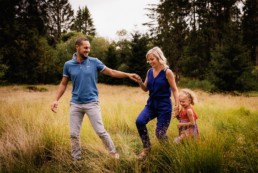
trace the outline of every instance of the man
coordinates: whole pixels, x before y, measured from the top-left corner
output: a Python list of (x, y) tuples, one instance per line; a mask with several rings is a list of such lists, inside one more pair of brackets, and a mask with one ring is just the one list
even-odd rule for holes
[(75, 43), (76, 49), (76, 53), (74, 53), (72, 60), (67, 61), (64, 65), (63, 76), (57, 91), (56, 95), (52, 104), (51, 105), (51, 109), (53, 112), (57, 112), (58, 101), (64, 93), (67, 87), (69, 79), (71, 79), (73, 87), (72, 91), (72, 95), (70, 107), (70, 132), (71, 150), (72, 160), (81, 160), (80, 133), (81, 125), (83, 120), (84, 114), (87, 114), (92, 125), (95, 131), (101, 139), (104, 144), (108, 150), (111, 156), (117, 159), (119, 158), (119, 154), (117, 153), (114, 145), (112, 140), (110, 136), (105, 129), (102, 120), (102, 118), (98, 100), (97, 77), (99, 71), (106, 75), (117, 78), (123, 78), (128, 77), (136, 82), (139, 77), (137, 74), (126, 73), (119, 71), (111, 69), (105, 66), (99, 59), (88, 56), (90, 52), (90, 43), (88, 39), (84, 38), (78, 38)]

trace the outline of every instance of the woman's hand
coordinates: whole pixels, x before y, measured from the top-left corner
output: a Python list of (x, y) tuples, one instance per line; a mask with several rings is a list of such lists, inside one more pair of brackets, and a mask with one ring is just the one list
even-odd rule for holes
[(139, 75), (134, 73), (130, 73), (129, 76), (130, 79), (138, 83), (140, 83), (137, 81), (141, 80), (140, 76)]

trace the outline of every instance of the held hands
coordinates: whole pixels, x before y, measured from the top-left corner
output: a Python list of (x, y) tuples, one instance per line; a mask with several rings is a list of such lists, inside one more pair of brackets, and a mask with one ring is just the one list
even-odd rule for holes
[(143, 84), (143, 82), (140, 76), (139, 77), (137, 80), (138, 84)]
[(134, 81), (140, 84), (143, 83), (143, 82), (140, 76), (136, 74), (134, 75), (136, 75), (134, 79), (136, 79)]
[(175, 111), (179, 111), (179, 106), (177, 105), (174, 106), (174, 111), (177, 112)]
[(176, 105), (174, 107), (174, 118), (177, 118), (179, 111), (179, 107), (180, 106)]
[(173, 119), (177, 118), (175, 119), (179, 119), (179, 118), (178, 114), (174, 113), (172, 117)]
[(147, 90), (148, 92), (148, 89), (144, 82), (142, 80), (140, 76), (138, 74), (135, 82), (137, 82), (142, 90), (146, 92)]
[(129, 76), (129, 78), (136, 82), (139, 82), (137, 81), (141, 80), (140, 76), (134, 73), (130, 73)]
[(53, 103), (51, 105), (51, 109), (55, 114), (57, 111), (58, 105), (58, 101), (53, 101)]

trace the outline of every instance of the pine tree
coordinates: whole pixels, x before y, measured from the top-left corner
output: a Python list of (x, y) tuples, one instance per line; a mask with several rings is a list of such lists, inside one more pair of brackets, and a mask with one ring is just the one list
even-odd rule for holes
[(90, 35), (95, 36), (96, 32), (96, 30), (93, 23), (93, 18), (92, 20), (91, 15), (86, 5), (83, 9), (79, 8), (78, 12), (77, 10), (77, 16), (76, 14), (75, 20), (71, 28), (76, 31), (79, 32), (81, 32), (86, 35)]
[(255, 89), (255, 78), (252, 74), (253, 67), (251, 64), (249, 53), (247, 47), (242, 44), (242, 36), (233, 24), (229, 25), (222, 38), (221, 43), (216, 45), (216, 46), (212, 51), (212, 57), (210, 65), (210, 69), (209, 80), (215, 85), (215, 89), (219, 91), (231, 91), (235, 90), (240, 91), (245, 91)]
[[(116, 44), (114, 43), (112, 44), (108, 47), (108, 48), (106, 57), (104, 61), (104, 64), (108, 67), (113, 69), (117, 69), (118, 64), (117, 63), (117, 59)], [(115, 78), (114, 78), (107, 76), (103, 77), (103, 75), (101, 75), (100, 78), (102, 82), (109, 84), (122, 84), (123, 80)]]
[(250, 50), (250, 56), (252, 57), (252, 61), (257, 67), (258, 63), (258, 52), (257, 54), (258, 46), (258, 34), (257, 36), (258, 30), (258, 21), (257, 14), (258, 8), (258, 1), (256, 0), (246, 0), (245, 2), (244, 9), (243, 7), (244, 12), (242, 21), (243, 35), (244, 33), (243, 40), (244, 38), (244, 43), (248, 45), (248, 49)]
[[(128, 63), (127, 63), (129, 68), (128, 71), (129, 72), (139, 74), (143, 81), (145, 80), (147, 70), (149, 66), (146, 62), (146, 54), (148, 50), (150, 47), (148, 46), (149, 40), (148, 36), (146, 35), (142, 35), (138, 32), (137, 31), (133, 33), (132, 32), (131, 49), (131, 55), (128, 59)], [(130, 85), (138, 85), (138, 84), (132, 81), (130, 81)]]
[(181, 0), (175, 1), (168, 0), (160, 1), (161, 3), (156, 6), (158, 7), (152, 6), (151, 10), (149, 16), (152, 20), (156, 20), (157, 24), (149, 23), (149, 27), (150, 26), (155, 28), (151, 28), (151, 35), (154, 36), (154, 44), (160, 46), (168, 60), (168, 62), (172, 69), (177, 72), (179, 69), (178, 64), (177, 66), (179, 60), (182, 55), (183, 49), (185, 42), (184, 38), (185, 38), (188, 31), (187, 24), (187, 16), (189, 9), (189, 5), (188, 1)]
[(6, 72), (4, 77), (8, 82), (21, 83), (35, 83), (39, 81), (39, 74), (36, 69), (40, 60), (42, 55), (39, 50), (41, 45), (39, 43), (39, 37), (45, 36), (46, 30), (44, 24), (47, 18), (46, 15), (46, 2), (41, 0), (18, 0), (10, 2), (6, 0), (1, 1), (1, 7), (4, 9), (1, 13), (1, 26), (0, 28), (1, 32), (0, 41), (1, 39), (0, 48), (0, 54), (3, 64), (8, 68)]
[(48, 6), (48, 20), (49, 18), (48, 29), (49, 35), (53, 37), (56, 40), (54, 41), (59, 41), (60, 38), (62, 33), (66, 33), (71, 27), (74, 17), (73, 18), (74, 13), (68, 0), (47, 0)]

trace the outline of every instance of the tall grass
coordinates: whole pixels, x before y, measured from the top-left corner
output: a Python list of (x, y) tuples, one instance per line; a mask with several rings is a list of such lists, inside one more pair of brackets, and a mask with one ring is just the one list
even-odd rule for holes
[(138, 88), (122, 86), (112, 86), (99, 84), (100, 102), (103, 119), (106, 129), (110, 134), (120, 155), (120, 160), (115, 160), (109, 157), (108, 153), (101, 141), (94, 132), (86, 115), (85, 116), (81, 132), (81, 141), (83, 152), (83, 160), (74, 163), (70, 157), (69, 126), (69, 106), (71, 85), (61, 99), (57, 114), (50, 112), (50, 106), (57, 87), (50, 85), (37, 87), (46, 88), (42, 92), (29, 90), (24, 86), (9, 86), (0, 88), (0, 172), (79, 172), (108, 173), (115, 172), (119, 173), (124, 172), (146, 173), (159, 172), (169, 173), (200, 172), (258, 172), (257, 134), (258, 130), (258, 97), (251, 97), (211, 94), (196, 90), (200, 102), (194, 107), (199, 116), (198, 123), (201, 136), (201, 141), (186, 141), (182, 144), (177, 145), (172, 142), (178, 133), (176, 126), (177, 120), (173, 119), (168, 131), (170, 143), (166, 144), (160, 144), (155, 137), (156, 120), (151, 121), (148, 125), (152, 146), (151, 155), (145, 160), (140, 162), (135, 159), (142, 148), (141, 142), (135, 124), (136, 118), (146, 103), (148, 94)]

